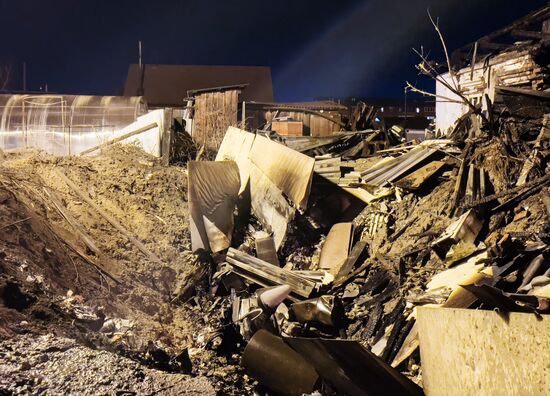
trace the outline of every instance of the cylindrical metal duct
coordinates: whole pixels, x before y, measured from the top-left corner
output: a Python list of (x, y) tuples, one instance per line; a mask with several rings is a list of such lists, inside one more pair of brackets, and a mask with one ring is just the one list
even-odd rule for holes
[(316, 390), (319, 384), (319, 376), (315, 370), (304, 358), (291, 348), (279, 337), (265, 330), (260, 330), (256, 332), (247, 345), (242, 356), (242, 363), (252, 377), (256, 379), (263, 385), (282, 395), (296, 395), (309, 394)]

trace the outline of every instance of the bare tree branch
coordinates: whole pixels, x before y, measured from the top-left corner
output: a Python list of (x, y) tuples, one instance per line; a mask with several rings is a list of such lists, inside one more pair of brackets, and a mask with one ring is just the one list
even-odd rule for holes
[(0, 65), (0, 90), (5, 90), (10, 80), (12, 65), (10, 64), (3, 64), (5, 65)]
[(442, 99), (446, 102), (454, 103), (458, 103), (462, 104), (464, 102), (454, 99), (452, 99), (448, 97), (431, 93), (418, 88), (409, 82), (407, 80), (405, 89), (410, 91), (412, 92), (419, 93), (426, 96), (429, 96)]
[(413, 51), (421, 58), (422, 62), (415, 67), (423, 74), (431, 78), (440, 83), (456, 95), (461, 98), (462, 102), (470, 108), (474, 113), (479, 115), (484, 121), (488, 122), (487, 118), (483, 115), (479, 108), (472, 103), (469, 99), (460, 92), (460, 90), (452, 86), (445, 79), (441, 77), (437, 70), (433, 67), (428, 59), (426, 59), (424, 55), (417, 50), (413, 48)]
[(446, 44), (441, 31), (439, 27), (439, 20), (435, 21), (434, 20), (431, 15), (429, 9), (427, 11), (430, 20), (439, 37), (441, 43), (443, 48), (447, 64), (450, 77), (454, 87), (457, 90), (459, 90), (459, 86), (457, 81), (455, 79), (455, 75), (453, 70), (451, 66), (450, 58), (448, 52)]

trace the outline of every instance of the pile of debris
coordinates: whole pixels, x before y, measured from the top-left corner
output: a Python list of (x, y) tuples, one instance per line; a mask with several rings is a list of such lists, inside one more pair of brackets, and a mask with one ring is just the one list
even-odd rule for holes
[[(443, 325), (439, 332), (431, 330), (449, 311), (440, 308), (474, 308), (490, 322), (493, 309), (513, 323), (529, 321), (518, 314), (540, 319), (549, 312), (550, 284), (549, 249), (550, 179), (547, 172), (550, 146), (549, 116), (542, 114), (523, 120), (507, 106), (493, 108), (490, 124), (481, 122), (478, 115), (470, 113), (458, 120), (449, 138), (408, 143), (379, 151), (376, 157), (362, 158), (336, 153), (307, 156), (265, 136), (229, 127), (215, 161), (189, 163), (189, 197), (192, 250), (211, 253), (211, 266), (203, 274), (211, 293), (231, 301), (226, 323), (240, 334), (232, 341), (243, 347), (242, 366), (263, 387), (281, 394), (309, 394), (319, 390), (324, 394), (422, 394), (421, 384), (427, 392), (436, 395), (450, 375), (440, 367), (457, 362), (434, 349), (450, 331)], [(548, 331), (547, 318), (537, 325)], [(535, 394), (541, 383), (529, 385)]]
[[(227, 124), (236, 125), (240, 85), (203, 90), (194, 110), (197, 127), (191, 141), (184, 115), (180, 130), (172, 128), (172, 111), (159, 110), (146, 114), (111, 140), (81, 151), (79, 157), (56, 157), (35, 151), (0, 153), (0, 393), (81, 392), (175, 394), (388, 395), (493, 394), (504, 389), (511, 394), (547, 394), (549, 385), (550, 279), (550, 106), (547, 34), (523, 30), (535, 23), (549, 24), (549, 6), (472, 45), (471, 66), (454, 71), (449, 58), (445, 69), (421, 56), (420, 72), (436, 80), (439, 132), (427, 134), (425, 141), (406, 141), (406, 131), (400, 126), (377, 129), (375, 108), (360, 102), (345, 120), (340, 104), (303, 104), (241, 103), (243, 130)], [(254, 133), (246, 131), (247, 114), (267, 114)], [(490, 42), (507, 33), (530, 39), (512, 44)], [(133, 144), (117, 144), (138, 135), (155, 158)], [(168, 165), (171, 158), (186, 161), (191, 154), (196, 158), (184, 167)], [(492, 59), (490, 55), (496, 44), (508, 49)], [(208, 95), (221, 99), (220, 88), (229, 101), (207, 100)], [(209, 108), (221, 104), (224, 116)]]

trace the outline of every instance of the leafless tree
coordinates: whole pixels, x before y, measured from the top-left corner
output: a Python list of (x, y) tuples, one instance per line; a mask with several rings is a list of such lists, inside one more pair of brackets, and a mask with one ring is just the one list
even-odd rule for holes
[(479, 115), (484, 121), (488, 121), (481, 111), (481, 107), (475, 105), (461, 92), (460, 85), (455, 72), (452, 67), (446, 44), (440, 28), (438, 19), (434, 20), (428, 9), (428, 16), (438, 36), (442, 46), (446, 61), (446, 65), (448, 70), (448, 78), (443, 78), (440, 70), (438, 70), (435, 62), (429, 60), (427, 54), (424, 53), (423, 49), (419, 50), (413, 49), (414, 52), (420, 57), (421, 61), (416, 67), (420, 74), (427, 76), (445, 87), (457, 97), (451, 98), (431, 93), (421, 89), (407, 81), (405, 88), (407, 90), (436, 98), (445, 101), (465, 104), (470, 109), (472, 113)]
[(6, 90), (11, 78), (12, 66), (11, 62), (6, 64), (0, 64), (0, 91)]

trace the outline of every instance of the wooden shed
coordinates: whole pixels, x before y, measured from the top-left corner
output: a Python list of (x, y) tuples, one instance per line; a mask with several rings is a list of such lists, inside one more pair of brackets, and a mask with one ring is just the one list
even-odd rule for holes
[(198, 90), (188, 91), (188, 95), (194, 97), (194, 109), (192, 137), (196, 144), (210, 150), (216, 150), (218, 149), (229, 126), (237, 126), (238, 118), (239, 95), (246, 86), (245, 84), (220, 87), (208, 88)]

